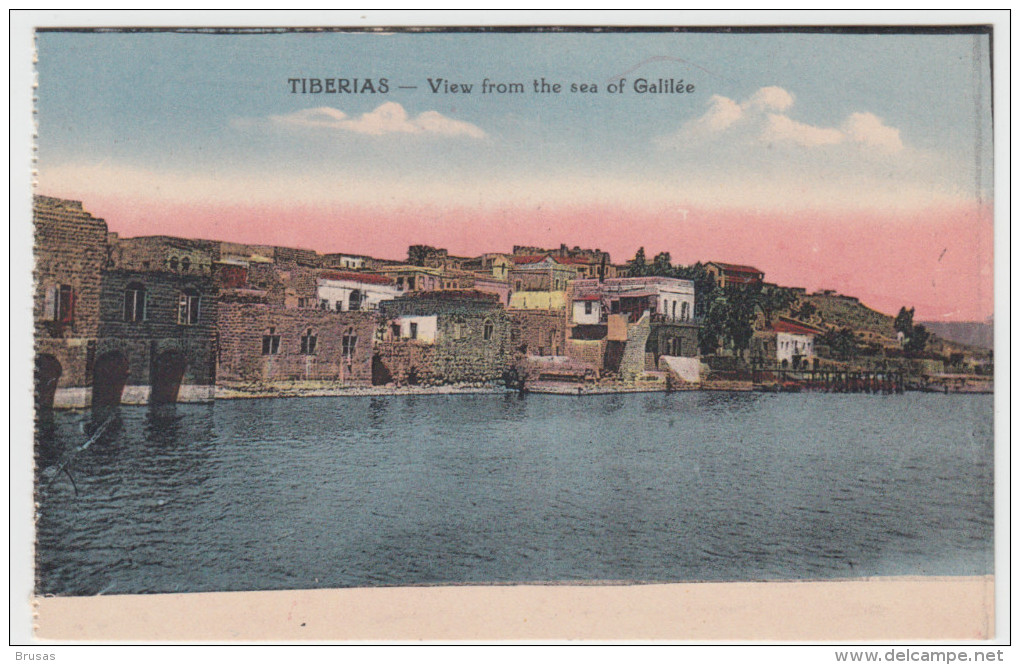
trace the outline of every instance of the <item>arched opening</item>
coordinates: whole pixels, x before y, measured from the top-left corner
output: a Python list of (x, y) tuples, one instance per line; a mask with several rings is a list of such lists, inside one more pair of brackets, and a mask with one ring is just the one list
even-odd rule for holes
[(129, 365), (128, 361), (124, 354), (118, 351), (104, 353), (96, 361), (94, 373), (92, 403), (94, 407), (116, 406), (120, 404), (123, 390), (127, 381)]
[(185, 355), (177, 351), (168, 351), (160, 354), (154, 359), (152, 368), (151, 383), (150, 403), (155, 404), (176, 403), (186, 364)]
[(36, 407), (40, 409), (52, 409), (58, 381), (62, 373), (62, 366), (54, 356), (47, 354), (41, 354), (36, 357), (34, 376), (34, 391)]
[(362, 301), (362, 294), (360, 290), (356, 289), (350, 293), (349, 300), (349, 305), (348, 307), (349, 311), (358, 311), (361, 309)]
[(379, 354), (374, 354), (372, 361), (372, 385), (377, 386), (386, 385), (392, 382), (392, 375)]

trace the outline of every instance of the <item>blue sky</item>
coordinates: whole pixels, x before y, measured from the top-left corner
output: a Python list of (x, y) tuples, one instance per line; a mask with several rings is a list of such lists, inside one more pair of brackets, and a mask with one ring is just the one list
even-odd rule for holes
[[(545, 177), (648, 178), (670, 181), (690, 174), (747, 177), (793, 165), (812, 173), (845, 167), (845, 155), (830, 155), (820, 161), (795, 153), (756, 152), (720, 143), (686, 150), (688, 142), (663, 140), (705, 113), (714, 95), (742, 104), (763, 87), (781, 87), (795, 101), (782, 112), (798, 126), (837, 128), (853, 113), (868, 113), (899, 132), (902, 144), (937, 161), (922, 168), (917, 161), (892, 167), (898, 178), (916, 179), (946, 189), (976, 189), (976, 166), (990, 174), (990, 149), (976, 154), (977, 136), (990, 136), (986, 35), (698, 34), (444, 34), (300, 33), (245, 35), (154, 33), (42, 33), (38, 35), (39, 156), (43, 182), (50, 167), (99, 163), (154, 172), (204, 169), (223, 174), (333, 169), (379, 178), (401, 174), (430, 181), (440, 176), (503, 179), (530, 173)], [(486, 138), (381, 137), (345, 132), (288, 131), (267, 119), (327, 105), (351, 117), (371, 112), (385, 102), (397, 102), (411, 119), (426, 111), (479, 128)], [(289, 95), (288, 77), (388, 78), (393, 85), (417, 85), (418, 90), (393, 90), (387, 95)], [(530, 91), (522, 95), (433, 95), (425, 82), (430, 77), (480, 84), (483, 79), (526, 82)], [(637, 77), (682, 79), (697, 86), (692, 95), (637, 95), (630, 87)], [(597, 94), (534, 95), (529, 81), (540, 76), (556, 82), (591, 82), (600, 86)], [(621, 74), (629, 80), (624, 94), (608, 94), (604, 85)], [(865, 160), (854, 173), (875, 169)]]

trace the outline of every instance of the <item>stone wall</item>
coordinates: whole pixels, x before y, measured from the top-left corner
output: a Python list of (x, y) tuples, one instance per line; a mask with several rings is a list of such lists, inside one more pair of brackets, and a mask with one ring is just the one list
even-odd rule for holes
[(280, 307), (295, 308), (318, 308), (317, 280), (318, 272), (305, 266), (294, 263), (273, 264), (269, 263), (252, 263), (249, 267), (247, 288), (265, 291), (268, 304)]
[[(380, 303), (380, 312), (387, 321), (406, 316), (437, 316), (436, 340), (428, 356), (430, 360), (427, 379), (423, 375), (420, 381), (437, 384), (498, 381), (511, 365), (510, 319), (495, 295), (476, 292), (437, 291), (416, 293)], [(403, 371), (398, 357), (387, 357), (388, 350), (380, 346), (380, 361), (395, 378)]]
[(694, 324), (668, 322), (652, 324), (646, 350), (654, 354), (657, 360), (658, 356), (665, 355), (680, 357), (695, 357), (699, 356), (698, 347), (698, 326)]
[[(218, 376), (221, 383), (259, 384), (280, 381), (335, 381), (345, 385), (370, 385), (372, 374), (373, 342), (378, 324), (376, 315), (366, 312), (340, 312), (309, 309), (289, 309), (278, 306), (254, 303), (220, 302), (218, 320)], [(352, 355), (345, 356), (343, 341), (345, 336), (356, 338)], [(315, 337), (315, 350), (311, 354), (301, 341), (303, 337)], [(278, 337), (274, 351), (266, 352), (265, 337)]]
[(578, 360), (591, 364), (600, 370), (604, 368), (604, 360), (607, 343), (605, 339), (595, 340), (576, 340), (572, 339), (566, 341), (566, 347), (567, 355)]
[(550, 312), (534, 310), (510, 310), (508, 313), (511, 320), (511, 340), (514, 353), (525, 355), (566, 355), (566, 319), (563, 312)]
[(436, 372), (434, 361), (436, 346), (414, 340), (398, 340), (398, 341), (376, 342), (373, 360), (373, 385), (394, 384), (398, 386), (411, 385), (431, 385), (445, 383), (444, 378)]
[(648, 338), (651, 332), (650, 317), (646, 311), (639, 321), (628, 326), (628, 334), (626, 344), (620, 364), (619, 372), (622, 379), (630, 381), (635, 380), (640, 374), (644, 372), (646, 363), (645, 350)]
[[(84, 210), (80, 202), (35, 195), (33, 202), (33, 219), (35, 230), (35, 257), (33, 310), (37, 372), (37, 398), (41, 380), (50, 396), (57, 406), (85, 406), (88, 401), (91, 376), (90, 360), (94, 357), (99, 327), (99, 309), (100, 275), (108, 260), (106, 223)], [(70, 303), (70, 311), (58, 312), (56, 303), (60, 298), (61, 287), (66, 287), (64, 304)]]
[(196, 274), (209, 275), (212, 271), (212, 264), (220, 258), (219, 244), (213, 241), (163, 236), (150, 236), (130, 238), (121, 238), (111, 233), (110, 244), (110, 267), (123, 270), (160, 271), (184, 274)]
[[(101, 363), (104, 358), (117, 354), (126, 361), (127, 372), (124, 401), (128, 403), (144, 403), (148, 401), (149, 390), (157, 382), (160, 357), (176, 356), (183, 362), (183, 373), (180, 380), (183, 395), (199, 394), (211, 396), (208, 391), (192, 391), (189, 386), (213, 386), (216, 380), (215, 365), (215, 341), (217, 318), (217, 300), (211, 276), (199, 274), (180, 275), (161, 272), (111, 270), (103, 273), (100, 297), (100, 326), (95, 358)], [(144, 306), (133, 317), (126, 310), (126, 293), (136, 291), (140, 286), (143, 291)], [(191, 297), (189, 307), (193, 307), (197, 296), (198, 313), (181, 312), (181, 297), (184, 293)]]

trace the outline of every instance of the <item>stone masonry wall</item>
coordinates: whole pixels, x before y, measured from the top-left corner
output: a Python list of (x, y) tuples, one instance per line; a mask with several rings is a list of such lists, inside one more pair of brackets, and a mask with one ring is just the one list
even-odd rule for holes
[[(36, 357), (51, 356), (59, 363), (62, 372), (57, 383), (58, 388), (83, 387), (92, 384), (87, 362), (94, 351), (99, 327), (99, 308), (100, 274), (108, 260), (106, 223), (84, 210), (80, 202), (35, 195), (33, 202), (33, 218), (35, 229), (35, 281), (33, 307)], [(62, 285), (73, 288), (73, 302), (71, 320), (67, 322), (54, 321), (47, 313), (47, 293)]]
[[(451, 291), (438, 291), (407, 296), (380, 303), (380, 313), (388, 320), (402, 316), (437, 316), (437, 337), (431, 353), (431, 371), (427, 381), (434, 383), (486, 382), (500, 380), (511, 364), (510, 317), (492, 294), (461, 294)], [(379, 361), (395, 363), (390, 373), (397, 377), (401, 370), (396, 360), (389, 360), (382, 354)], [(485, 334), (487, 322), (491, 327), (488, 340)]]
[[(217, 303), (210, 276), (197, 274), (181, 275), (159, 272), (114, 270), (103, 273), (100, 300), (101, 321), (96, 356), (114, 352), (121, 352), (128, 362), (128, 386), (149, 386), (152, 381), (151, 371), (156, 357), (165, 352), (177, 352), (186, 359), (182, 385), (211, 385), (215, 383), (215, 344)], [(142, 321), (125, 321), (125, 293), (131, 285), (141, 285), (145, 291), (145, 315)], [(199, 296), (199, 312), (197, 322), (180, 323), (178, 308), (181, 294), (186, 292)]]
[(508, 313), (511, 320), (511, 338), (514, 353), (525, 355), (566, 355), (566, 318), (563, 312), (551, 312), (536, 310), (510, 310)]
[[(371, 383), (373, 341), (377, 327), (377, 319), (372, 312), (340, 312), (309, 309), (291, 309), (265, 304), (224, 302), (220, 304), (218, 331), (218, 376), (221, 383), (257, 384), (278, 381), (335, 381), (348, 385), (367, 385)], [(263, 337), (269, 334), (270, 327), (279, 338), (278, 353), (263, 355)], [(314, 353), (302, 353), (301, 339), (311, 329), (316, 340)], [(343, 353), (343, 339), (345, 335), (357, 337), (352, 356), (346, 358)]]

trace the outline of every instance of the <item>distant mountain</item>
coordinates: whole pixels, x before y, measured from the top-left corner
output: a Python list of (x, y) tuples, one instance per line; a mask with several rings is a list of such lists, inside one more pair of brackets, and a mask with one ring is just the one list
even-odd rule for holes
[(969, 322), (921, 322), (927, 329), (943, 339), (967, 345), (989, 349), (993, 349), (993, 324), (991, 320), (984, 322), (973, 321)]

